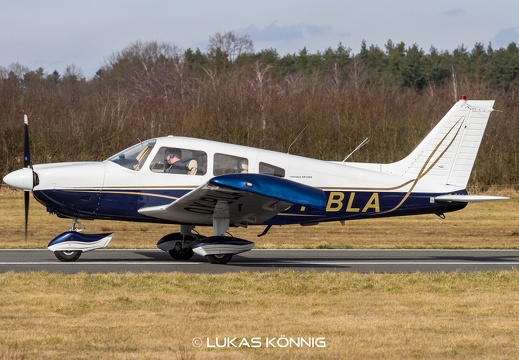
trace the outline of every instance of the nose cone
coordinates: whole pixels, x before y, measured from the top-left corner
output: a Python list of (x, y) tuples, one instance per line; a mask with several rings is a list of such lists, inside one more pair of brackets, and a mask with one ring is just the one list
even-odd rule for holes
[(29, 191), (33, 189), (33, 173), (32, 169), (28, 168), (23, 168), (10, 173), (6, 175), (3, 179), (4, 183), (5, 183), (11, 187), (23, 190), (29, 190)]

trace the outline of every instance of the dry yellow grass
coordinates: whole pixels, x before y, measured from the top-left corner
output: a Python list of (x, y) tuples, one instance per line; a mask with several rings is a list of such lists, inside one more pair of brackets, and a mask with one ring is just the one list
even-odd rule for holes
[[(517, 315), (519, 311), (519, 271), (508, 272), (392, 275), (379, 274), (326, 273), (281, 271), (266, 273), (247, 273), (232, 275), (146, 274), (61, 275), (44, 273), (0, 274), (0, 358), (37, 359), (65, 358), (70, 359), (300, 359), (359, 359), (374, 358), (397, 359), (494, 359), (515, 358), (519, 352)], [(286, 339), (278, 343), (277, 338), (321, 338), (323, 347), (307, 346), (286, 347)], [(259, 346), (252, 348), (244, 344), (235, 347), (224, 339), (234, 339), (237, 346), (245, 339), (251, 345), (258, 338)], [(217, 344), (226, 345), (222, 348), (212, 348)], [(266, 340), (276, 338), (269, 346)]]
[[(463, 210), (446, 214), (446, 219), (441, 219), (433, 215), (426, 215), (396, 218), (351, 221), (342, 226), (337, 222), (321, 224), (317, 226), (303, 227), (297, 225), (278, 227), (273, 227), (266, 236), (257, 239), (256, 235), (263, 231), (263, 227), (231, 228), (230, 231), (234, 236), (256, 241), (256, 248), (453, 248), (519, 248), (519, 194), (515, 192), (504, 193), (512, 199), (507, 201), (470, 204)], [(24, 230), (23, 197), (21, 192), (4, 189), (0, 193), (0, 248), (43, 248), (58, 234), (69, 229), (71, 225), (70, 220), (48, 215), (44, 207), (31, 198), (28, 242), (24, 241)], [(105, 232), (116, 232), (110, 248), (155, 248), (157, 242), (162, 236), (178, 230), (178, 226), (108, 221), (83, 221), (88, 233)], [(199, 227), (198, 231), (205, 235), (211, 234), (213, 229)]]

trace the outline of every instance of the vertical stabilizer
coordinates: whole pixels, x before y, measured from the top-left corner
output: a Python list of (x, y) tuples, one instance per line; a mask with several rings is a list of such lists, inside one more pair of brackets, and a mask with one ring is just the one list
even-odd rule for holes
[(463, 96), (451, 109), (418, 146), (404, 159), (396, 163), (391, 164), (391, 168), (397, 172), (416, 179), (423, 179), (440, 184), (454, 185), (465, 188), (469, 179), (475, 160), (490, 114), (493, 110), (494, 100), (468, 100)]

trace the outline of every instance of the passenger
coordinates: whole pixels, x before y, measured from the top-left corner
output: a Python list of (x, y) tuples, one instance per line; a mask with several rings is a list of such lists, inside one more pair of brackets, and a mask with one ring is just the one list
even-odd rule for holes
[(181, 161), (182, 153), (180, 149), (174, 148), (166, 148), (164, 157), (165, 164), (165, 168), (164, 172), (168, 173), (181, 174), (187, 174), (187, 169), (185, 164)]

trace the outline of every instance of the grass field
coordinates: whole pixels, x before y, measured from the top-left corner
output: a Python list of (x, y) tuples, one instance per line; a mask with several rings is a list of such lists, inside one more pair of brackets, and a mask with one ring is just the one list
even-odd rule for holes
[[(0, 273), (0, 359), (304, 359), (475, 359), (514, 359), (518, 355), (519, 271), (500, 272), (384, 274), (327, 273), (282, 271), (217, 275), (167, 274), (94, 274)], [(432, 215), (413, 217), (352, 222), (343, 227), (338, 224), (273, 228), (267, 236), (255, 240), (259, 247), (376, 247), (519, 248), (519, 197), (511, 193), (512, 201), (475, 204), (442, 220)], [(32, 201), (29, 240), (25, 242), (23, 234), (23, 208), (21, 193), (3, 190), (0, 194), (0, 248), (45, 247), (50, 239), (70, 226), (69, 221), (46, 215), (42, 206)], [(96, 221), (85, 223), (89, 232), (116, 231), (111, 247), (155, 247), (156, 240), (168, 232), (176, 231), (176, 227)], [(233, 230), (235, 236), (252, 239), (262, 228)]]
[[(268, 273), (244, 273), (235, 275), (133, 274), (66, 275), (42, 273), (2, 274), (0, 278), (0, 359), (317, 359), (514, 359), (518, 355), (519, 271), (400, 275), (277, 271)], [(295, 340), (303, 338), (313, 345), (287, 345), (285, 338)], [(321, 347), (314, 346), (316, 338)]]

